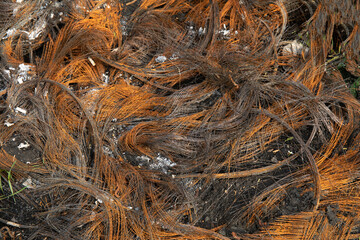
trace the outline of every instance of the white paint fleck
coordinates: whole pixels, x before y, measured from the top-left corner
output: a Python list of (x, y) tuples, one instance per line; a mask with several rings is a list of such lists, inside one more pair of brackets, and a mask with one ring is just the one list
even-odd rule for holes
[(173, 54), (172, 55), (169, 59), (171, 60), (175, 60), (179, 59), (178, 55), (175, 53)]
[(102, 81), (106, 84), (110, 83), (109, 82), (109, 75), (107, 73), (103, 73), (102, 76)]
[(1, 39), (6, 39), (12, 36), (16, 33), (17, 30), (14, 28), (10, 28), (12, 29), (8, 29), (6, 32), (6, 35)]
[(158, 63), (162, 63), (166, 61), (168, 59), (164, 56), (159, 56), (154, 60)]
[(25, 141), (24, 143), (20, 143), (17, 147), (19, 150), (28, 148), (29, 146), (30, 148), (30, 144), (29, 143)]
[(6, 70), (2, 70), (9, 76), (7, 77), (11, 77), (10, 72), (11, 71), (4, 69)]
[(31, 69), (31, 65), (21, 64), (17, 67), (19, 67), (17, 81), (20, 85), (21, 84), (28, 79), (28, 73)]
[(15, 123), (10, 123), (8, 119), (6, 119), (4, 125), (7, 127), (13, 126), (14, 124)]
[(20, 64), (19, 67), (20, 70), (23, 71), (29, 71), (31, 66), (29, 65), (24, 64)]
[(219, 33), (223, 35), (224, 37), (228, 37), (230, 34), (230, 30), (227, 30), (227, 28), (225, 24), (223, 24), (223, 27), (224, 29), (219, 30)]
[(18, 107), (16, 107), (15, 110), (15, 112), (24, 114), (25, 116), (27, 112), (25, 109)]
[(95, 61), (90, 57), (88, 57), (88, 59), (93, 66), (96, 66)]
[(200, 27), (198, 31), (199, 36), (200, 35), (204, 35), (206, 32), (206, 28), (204, 28)]

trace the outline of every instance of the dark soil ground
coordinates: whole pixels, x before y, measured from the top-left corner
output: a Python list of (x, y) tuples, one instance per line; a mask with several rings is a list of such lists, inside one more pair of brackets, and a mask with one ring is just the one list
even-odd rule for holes
[[(255, 233), (262, 227), (282, 215), (295, 214), (304, 211), (310, 211), (314, 205), (314, 196), (313, 192), (308, 190), (314, 187), (310, 185), (305, 187), (299, 188), (294, 187), (287, 190), (285, 197), (275, 210), (268, 212), (264, 209), (265, 216), (258, 219), (257, 223), (249, 229), (246, 224), (239, 219), (233, 219), (234, 212), (240, 211), (246, 206), (248, 202), (265, 189), (282, 179), (290, 173), (305, 166), (307, 164), (302, 157), (297, 157), (296, 159), (272, 172), (271, 175), (262, 175), (238, 179), (220, 179), (215, 181), (209, 188), (203, 189), (202, 187), (207, 180), (205, 179), (195, 183), (190, 180), (181, 180), (184, 187), (191, 191), (198, 207), (198, 211), (204, 213), (194, 222), (200, 227), (211, 229), (231, 222), (232, 224), (222, 229), (220, 233), (231, 238), (234, 234)], [(20, 194), (16, 194), (15, 196), (6, 198), (1, 201), (2, 210), (0, 214), (2, 234), (3, 239), (12, 239), (13, 235), (17, 239), (28, 239), (33, 231), (33, 227), (39, 223), (35, 216), (42, 210), (28, 205), (26, 199), (22, 199)], [(272, 143), (267, 151), (257, 157), (260, 163), (255, 166), (259, 168), (275, 163), (287, 157), (291, 154), (299, 151), (299, 146), (293, 139), (289, 141), (290, 135), (284, 135), (276, 142)], [(17, 133), (8, 143), (4, 145), (4, 149), (11, 155), (15, 156), (17, 160), (21, 161), (26, 164), (31, 163), (39, 163), (41, 153), (31, 146), (25, 149), (18, 149), (19, 144), (27, 140)], [(326, 211), (326, 215), (332, 224), (337, 224), (343, 220), (336, 217), (336, 206), (329, 206)], [(16, 192), (22, 188), (26, 179), (22, 179), (18, 182), (12, 182), (13, 192)], [(3, 186), (3, 196), (11, 196), (11, 191), (6, 182)], [(4, 220), (23, 225), (19, 228), (10, 225), (13, 223), (4, 222)], [(311, 147), (314, 149), (321, 147), (321, 141)], [(303, 134), (305, 140), (310, 133), (305, 130)], [(27, 194), (31, 193), (31, 188), (22, 190)], [(248, 170), (256, 168), (253, 166), (247, 166)], [(32, 178), (32, 182), (36, 185), (36, 179)], [(218, 196), (214, 201), (213, 196)], [(269, 164), (263, 166), (264, 162)], [(134, 163), (135, 167), (139, 163)]]

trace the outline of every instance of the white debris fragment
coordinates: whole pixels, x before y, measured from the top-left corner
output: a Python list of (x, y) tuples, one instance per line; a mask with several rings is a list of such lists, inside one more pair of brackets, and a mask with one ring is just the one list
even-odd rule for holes
[(18, 7), (15, 7), (13, 10), (13, 15), (15, 16), (18, 11)]
[(25, 109), (18, 107), (16, 107), (15, 110), (15, 112), (24, 114), (25, 116), (27, 112)]
[(22, 3), (24, 1), (22, 0), (16, 0), (16, 3)]
[(166, 61), (168, 59), (164, 56), (159, 56), (154, 60), (158, 63), (162, 63)]
[(300, 43), (296, 40), (293, 41), (283, 47), (283, 54), (301, 55), (302, 53), (307, 54), (309, 52), (309, 48), (305, 46), (301, 43)]
[(148, 166), (152, 169), (156, 169), (160, 170), (165, 173), (167, 173), (167, 169), (170, 167), (174, 167), (176, 164), (169, 159), (165, 157), (162, 157), (159, 153), (154, 162)]
[(172, 55), (169, 59), (171, 60), (175, 60), (179, 59), (178, 55), (175, 53), (173, 54)]
[(21, 84), (28, 79), (28, 73), (31, 69), (31, 65), (21, 64), (18, 66), (19, 68), (17, 80), (18, 83)]
[(12, 29), (8, 29), (6, 32), (6, 35), (1, 39), (6, 39), (12, 36), (16, 33), (16, 29), (14, 28), (10, 28)]
[(20, 143), (17, 147), (19, 150), (28, 148), (29, 146), (30, 148), (30, 144), (29, 143), (25, 141), (24, 143)]
[(4, 69), (3, 71), (9, 76), (7, 77), (11, 77), (10, 72), (10, 70), (8, 70)]
[(158, 155), (158, 156), (154, 158), (153, 159), (145, 155), (135, 157), (137, 158), (135, 159), (139, 161), (139, 166), (146, 166), (150, 169), (155, 170), (159, 170), (165, 173), (166, 174), (168, 173), (168, 169), (177, 165), (168, 158), (161, 156), (159, 152)]
[(188, 30), (189, 35), (194, 36), (197, 34), (196, 29), (195, 31), (194, 26), (189, 26), (189, 32)]
[(142, 155), (143, 156), (138, 156), (137, 155), (136, 160), (140, 161), (139, 166), (143, 166), (144, 164), (148, 164), (150, 161), (151, 160), (148, 156)]
[(104, 202), (100, 199), (97, 199), (96, 201), (101, 204), (102, 203)]
[(31, 178), (32, 177), (28, 177), (30, 178), (26, 178), (28, 179), (22, 183), (22, 185), (28, 188), (33, 189), (37, 187), (35, 183), (34, 184)]
[(105, 146), (103, 146), (102, 149), (103, 149), (103, 153), (110, 156), (113, 156), (113, 153), (109, 147)]
[(8, 127), (9, 127), (14, 125), (14, 123), (10, 123), (8, 119), (6, 119), (4, 123), (5, 126)]
[(225, 24), (223, 25), (224, 29), (219, 30), (219, 33), (223, 35), (224, 37), (228, 37), (230, 34), (230, 30), (227, 30), (227, 28)]
[(109, 82), (109, 75), (107, 73), (103, 73), (102, 76), (102, 81), (106, 84), (110, 83)]
[(28, 36), (29, 40), (34, 40), (38, 37), (40, 36), (40, 35), (46, 27), (47, 23), (46, 24), (45, 18), (42, 18), (38, 20), (35, 26), (35, 27), (34, 31), (33, 31), (29, 33), (28, 32)]
[(93, 66), (96, 66), (95, 61), (90, 57), (88, 57), (88, 59)]
[(31, 66), (29, 65), (24, 64), (20, 64), (19, 66), (19, 70), (22, 71), (27, 71), (25, 72), (30, 71)]
[(198, 31), (199, 36), (200, 35), (204, 35), (206, 32), (206, 28), (204, 28), (200, 27)]

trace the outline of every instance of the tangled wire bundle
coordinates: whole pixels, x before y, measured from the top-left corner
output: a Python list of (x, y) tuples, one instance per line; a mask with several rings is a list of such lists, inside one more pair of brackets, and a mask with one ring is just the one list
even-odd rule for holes
[(0, 4), (1, 73), (0, 108), (0, 160), (2, 196), (0, 202), (1, 235), (6, 239), (352, 239), (360, 238), (360, 104), (347, 87), (346, 76), (360, 78), (360, 2), (356, 0), (280, 0), (276, 1), (254, 0), (72, 0), (54, 1), (44, 0), (22, 1), (3, 0)]

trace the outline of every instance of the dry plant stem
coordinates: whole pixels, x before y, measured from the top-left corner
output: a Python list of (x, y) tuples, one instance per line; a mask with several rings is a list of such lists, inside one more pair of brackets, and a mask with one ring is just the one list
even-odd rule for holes
[(276, 44), (277, 46), (280, 41), (282, 37), (283, 36), (286, 29), (286, 25), (288, 21), (288, 15), (286, 9), (286, 7), (284, 5), (283, 0), (279, 0), (278, 2), (277, 0), (277, 5), (279, 6), (281, 13), (281, 14), (283, 21), (281, 31), (279, 35), (277, 37), (277, 42)]
[(279, 117), (275, 115), (264, 109), (252, 109), (252, 111), (258, 113), (263, 114), (275, 120), (285, 127), (288, 130), (292, 133), (295, 138), (299, 143), (301, 145), (302, 151), (304, 151), (307, 156), (310, 166), (311, 171), (314, 178), (315, 190), (315, 195), (316, 203), (314, 207), (314, 211), (318, 208), (319, 204), (321, 191), (320, 186), (320, 176), (319, 171), (314, 158), (309, 149), (307, 145), (295, 130), (287, 123)]
[(230, 238), (228, 238), (220, 234), (210, 230), (190, 225), (178, 223), (179, 226), (186, 228), (197, 233), (202, 233), (209, 236), (214, 237), (216, 239), (226, 240), (230, 240)]
[(177, 90), (170, 88), (166, 87), (153, 82), (151, 82), (148, 80), (140, 76), (136, 76), (136, 78), (137, 78), (143, 82), (147, 84), (151, 85), (160, 89), (172, 92), (174, 92)]
[(224, 179), (239, 178), (253, 176), (264, 174), (273, 171), (278, 168), (289, 162), (293, 160), (299, 156), (299, 153), (296, 153), (291, 156), (275, 164), (261, 168), (237, 172), (222, 173), (212, 174), (193, 174), (181, 175), (174, 177), (177, 178), (192, 178), (205, 177), (209, 176), (213, 178), (220, 179)]
[(38, 226), (34, 226), (26, 225), (19, 224), (11, 221), (8, 221), (4, 219), (0, 218), (0, 222), (1, 222), (10, 226), (16, 227), (19, 228), (31, 229), (35, 229), (39, 227)]
[(127, 6), (134, 4), (137, 0), (134, 0), (125, 4)]

